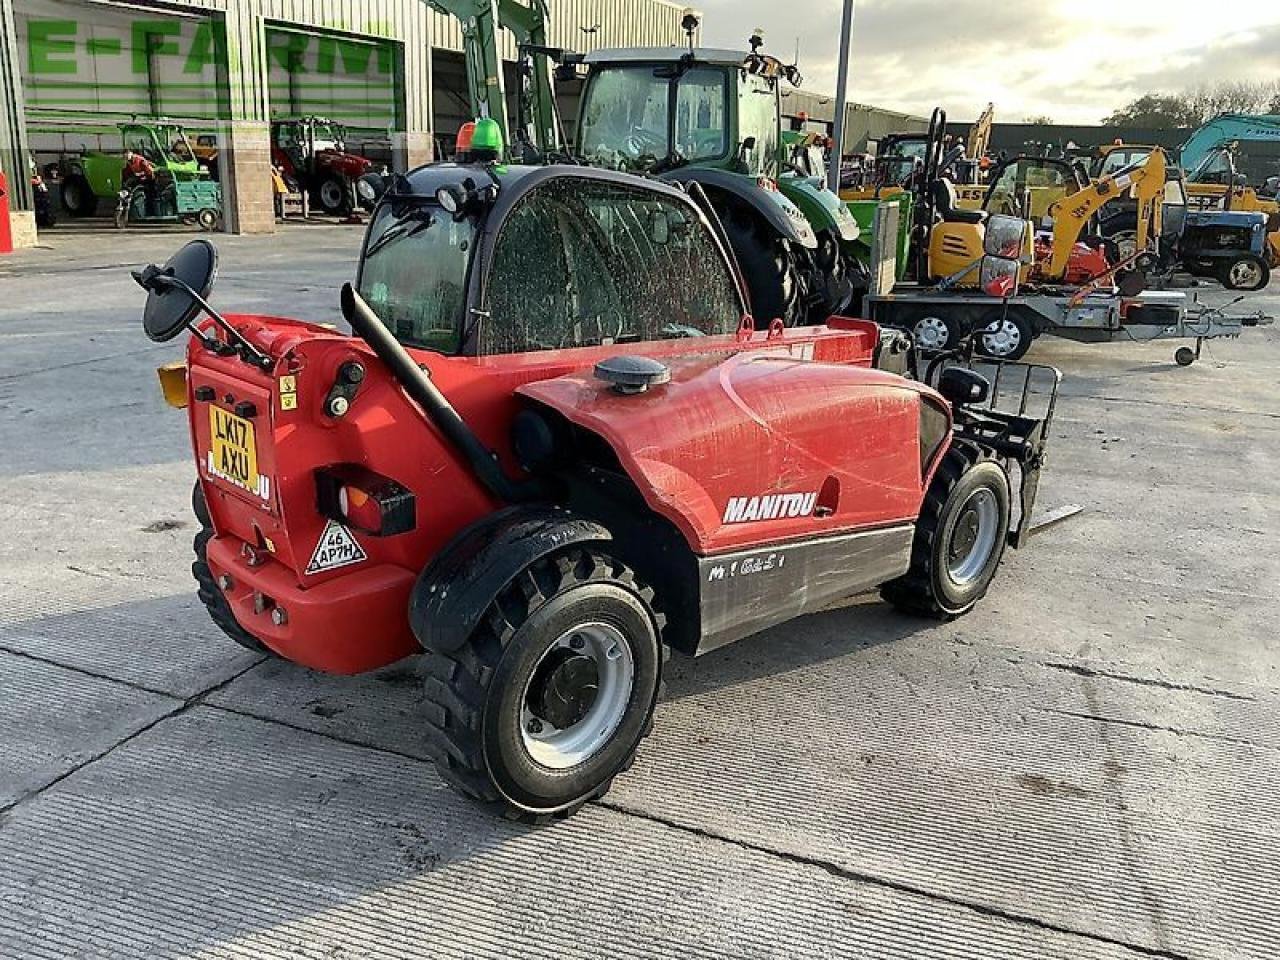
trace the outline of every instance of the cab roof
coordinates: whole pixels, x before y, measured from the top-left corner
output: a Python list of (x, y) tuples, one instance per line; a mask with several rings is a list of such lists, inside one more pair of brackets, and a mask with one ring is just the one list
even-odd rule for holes
[[(600, 49), (587, 53), (583, 60), (588, 65), (606, 63), (633, 62), (638, 63), (677, 63), (689, 55), (688, 48), (676, 46), (660, 47), (635, 47)], [(694, 48), (693, 57), (696, 62), (717, 65), (741, 66), (749, 55), (746, 51), (719, 48)]]

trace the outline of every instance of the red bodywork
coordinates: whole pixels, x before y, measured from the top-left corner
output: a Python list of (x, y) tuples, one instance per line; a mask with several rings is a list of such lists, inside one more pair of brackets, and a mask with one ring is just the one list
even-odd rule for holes
[[(544, 405), (605, 440), (653, 510), (671, 520), (697, 556), (915, 520), (931, 472), (946, 444), (922, 468), (919, 413), (923, 396), (944, 411), (946, 402), (919, 383), (869, 368), (879, 335), (874, 323), (833, 318), (830, 326), (476, 358), (415, 354), (467, 423), (515, 477), (520, 472), (511, 453), (510, 424), (521, 407)], [(192, 341), (189, 347), (188, 410), (200, 476), (216, 534), (207, 545), (213, 576), (230, 575), (229, 600), (240, 624), (284, 657), (329, 672), (354, 673), (382, 666), (420, 650), (407, 622), (408, 595), (424, 566), (456, 533), (500, 506), (360, 339), (287, 319), (232, 314), (230, 321), (277, 362), (270, 374)], [(355, 533), (367, 560), (313, 575), (304, 572), (328, 521), (317, 510), (315, 469), (340, 463), (360, 464), (400, 483), (416, 496), (416, 526), (409, 532), (385, 538)], [(210, 472), (211, 405), (230, 411), (251, 403), (260, 488), (251, 492)], [(624, 352), (662, 358), (671, 367), (671, 382), (640, 395), (620, 395), (591, 375), (595, 361)], [(816, 494), (811, 515), (726, 523), (731, 498)], [(334, 419), (323, 413), (325, 398), (343, 362), (361, 361), (367, 374), (346, 416)], [(273, 605), (288, 611), (284, 624), (272, 622)], [(294, 398), (283, 398), (283, 385), (296, 386)]]
[[(1082, 242), (1075, 242), (1061, 282), (1070, 285), (1083, 285), (1107, 273), (1114, 265), (1109, 260), (1103, 248)], [(1035, 257), (1037, 265), (1047, 265), (1052, 258), (1052, 238), (1050, 234), (1037, 234), (1035, 241)]]

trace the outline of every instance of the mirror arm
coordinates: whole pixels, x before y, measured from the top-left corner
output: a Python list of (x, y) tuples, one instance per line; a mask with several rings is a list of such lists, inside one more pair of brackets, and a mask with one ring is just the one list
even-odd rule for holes
[[(270, 369), (274, 362), (270, 356), (261, 352), (251, 343), (222, 316), (199, 294), (181, 279), (165, 274), (158, 274), (148, 279), (151, 285), (164, 288), (177, 289), (191, 297), (212, 320), (233, 340), (242, 358), (264, 370)], [(187, 328), (208, 347), (209, 341), (192, 322), (188, 322)]]

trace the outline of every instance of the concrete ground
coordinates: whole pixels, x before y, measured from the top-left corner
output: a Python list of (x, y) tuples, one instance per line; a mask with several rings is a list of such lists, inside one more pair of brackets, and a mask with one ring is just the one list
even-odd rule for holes
[[(423, 753), (420, 663), (409, 661), (371, 676), (335, 679), (246, 653), (219, 635), (195, 598), (190, 566), (192, 461), (183, 417), (162, 404), (152, 368), (180, 352), (145, 340), (137, 323), (142, 299), (124, 269), (166, 256), (185, 236), (55, 232), (55, 246), (0, 259), (0, 903), (0, 957), (724, 957), (1274, 958), (1280, 939), (1274, 892), (1280, 887), (1280, 642), (1274, 629), (1280, 541), (1274, 497), (1280, 466), (1280, 328), (1213, 343), (1194, 367), (1172, 365), (1173, 343), (1083, 346), (1045, 338), (1030, 356), (1066, 372), (1040, 504), (1081, 503), (1087, 510), (1008, 557), (991, 593), (973, 614), (946, 626), (902, 618), (868, 597), (775, 629), (697, 661), (673, 661), (654, 733), (606, 799), (563, 823), (532, 829), (487, 819), (443, 787)], [(351, 273), (359, 230), (303, 225), (271, 239), (225, 238), (216, 304), (334, 321), (337, 288)], [(1252, 301), (1280, 311), (1276, 290)]]

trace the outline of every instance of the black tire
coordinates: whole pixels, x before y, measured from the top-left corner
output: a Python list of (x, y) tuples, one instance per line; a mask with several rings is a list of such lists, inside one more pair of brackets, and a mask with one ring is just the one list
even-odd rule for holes
[(214, 533), (211, 524), (211, 520), (201, 487), (197, 481), (193, 492), (192, 507), (200, 526), (195, 536), (193, 546), (196, 558), (192, 565), (192, 573), (198, 585), (197, 593), (215, 624), (231, 639), (241, 646), (254, 652), (275, 656), (273, 651), (239, 625), (230, 606), (214, 578), (207, 561), (207, 545)]
[(1262, 258), (1252, 254), (1244, 254), (1231, 260), (1221, 268), (1218, 278), (1225, 288), (1233, 290), (1256, 291), (1265, 288), (1270, 280), (1270, 268)]
[(919, 349), (931, 352), (951, 350), (957, 347), (967, 331), (954, 310), (949, 312), (932, 307), (917, 307), (904, 311), (901, 323), (912, 335), (913, 341)]
[(799, 278), (794, 259), (783, 241), (756, 217), (748, 213), (732, 210), (717, 210), (747, 288), (751, 311), (758, 329), (766, 329), (774, 318), (780, 318), (788, 325), (798, 322), (803, 311)]
[(818, 234), (819, 247), (812, 251), (805, 251), (804, 262), (808, 274), (803, 285), (806, 292), (803, 322), (812, 325), (823, 325), (832, 315), (847, 311), (855, 296), (855, 277), (861, 276), (840, 248), (838, 238), (828, 230)]
[(1196, 359), (1196, 354), (1194, 349), (1186, 346), (1180, 346), (1175, 351), (1174, 357), (1176, 365), (1184, 367), (1192, 365)]
[[(982, 458), (972, 447), (957, 444), (950, 449), (936, 471), (917, 522), (910, 568), (905, 575), (881, 586), (881, 595), (887, 602), (906, 612), (947, 620), (968, 612), (985, 594), (998, 567), (1006, 545), (1010, 518), (1010, 495), (1008, 477), (997, 461)], [(976, 500), (982, 490), (993, 500), (995, 515), (994, 528), (984, 532), (980, 519), (977, 532), (969, 530), (973, 538), (969, 558), (976, 564), (973, 574), (962, 579), (952, 573), (951, 564), (957, 561), (952, 552), (965, 547), (971, 515), (978, 512)], [(989, 549), (982, 555), (973, 553), (993, 533)]]
[(342, 176), (331, 174), (322, 179), (316, 187), (314, 194), (315, 204), (326, 213), (332, 215), (344, 216), (349, 215), (352, 209), (351, 190), (346, 180)]
[(60, 192), (62, 206), (70, 216), (78, 218), (91, 216), (96, 212), (97, 204), (97, 199), (85, 178), (77, 173), (68, 176), (62, 181)]
[(1030, 348), (1036, 332), (1018, 309), (994, 310), (984, 316), (974, 331), (974, 345), (977, 352), (984, 356), (1004, 361), (1016, 361), (1022, 358)]
[[(427, 744), (443, 779), (465, 796), (512, 819), (534, 822), (571, 813), (608, 790), (615, 775), (629, 767), (639, 743), (649, 731), (660, 686), (664, 649), (661, 643), (662, 616), (653, 611), (653, 590), (639, 583), (628, 568), (612, 557), (581, 547), (535, 562), (503, 589), (468, 642), (452, 654), (428, 653), (425, 694), (428, 710)], [(573, 765), (556, 769), (537, 762), (526, 743), (524, 713), (534, 678), (558, 642), (588, 624), (607, 623), (625, 638), (633, 673), (623, 712), (602, 745)]]

